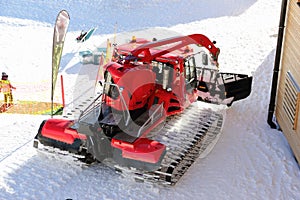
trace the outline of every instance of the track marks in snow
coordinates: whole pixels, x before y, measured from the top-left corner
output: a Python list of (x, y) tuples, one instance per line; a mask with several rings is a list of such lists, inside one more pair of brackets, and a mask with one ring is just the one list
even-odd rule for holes
[[(39, 125), (42, 121), (44, 119), (48, 117), (46, 116), (30, 116), (30, 120), (27, 120), (23, 117), (27, 115), (0, 114), (0, 122), (3, 118), (3, 121), (8, 121), (12, 123), (7, 124), (6, 122), (5, 127), (0, 127), (1, 131), (1, 137), (2, 141), (0, 145), (1, 152), (0, 153), (0, 162), (15, 151), (16, 151), (23, 146), (29, 142), (29, 138), (34, 138), (34, 137), (37, 132)], [(32, 120), (36, 120), (36, 123), (32, 124)]]
[[(15, 152), (0, 164), (2, 171), (0, 174), (0, 183), (2, 183), (1, 188), (4, 192), (0, 194), (0, 199), (2, 194), (4, 199), (9, 193), (15, 197), (14, 199), (33, 199), (32, 195), (36, 196), (36, 199), (49, 199), (49, 195), (50, 196), (60, 190), (62, 186), (68, 183), (68, 181), (72, 179), (72, 177), (77, 176), (82, 170), (81, 166), (75, 165), (70, 161), (66, 159), (55, 159), (55, 156), (49, 157), (37, 152), (37, 150), (32, 147), (32, 143), (22, 146), (22, 148)], [(37, 190), (36, 185), (38, 184), (42, 190)]]
[[(74, 199), (123, 199), (131, 199), (134, 192), (134, 198), (139, 199), (157, 199), (159, 189), (157, 189), (153, 186), (145, 184), (137, 183), (130, 179), (128, 180), (117, 174), (114, 170), (99, 163), (89, 166), (74, 160), (72, 156), (59, 155), (57, 154), (40, 152), (31, 146), (33, 141), (15, 151), (0, 163), (0, 192), (0, 199), (6, 199), (10, 198), (17, 199), (65, 199), (69, 198)], [(113, 190), (104, 189), (102, 188), (110, 188)], [(73, 191), (81, 191), (76, 193)]]

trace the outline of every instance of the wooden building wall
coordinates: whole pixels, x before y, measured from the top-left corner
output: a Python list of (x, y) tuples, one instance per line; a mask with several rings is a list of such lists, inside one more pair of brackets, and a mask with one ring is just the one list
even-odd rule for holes
[(300, 0), (289, 0), (288, 3), (286, 19), (286, 24), (283, 42), (283, 46), (278, 86), (277, 96), (275, 110), (275, 114), (277, 121), (280, 126), (290, 145), (299, 163), (300, 161), (300, 92), (300, 6), (297, 4), (300, 4)]

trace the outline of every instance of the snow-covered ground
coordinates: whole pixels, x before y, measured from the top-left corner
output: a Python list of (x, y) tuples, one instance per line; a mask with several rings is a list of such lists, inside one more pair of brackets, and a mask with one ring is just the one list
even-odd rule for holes
[(175, 186), (168, 188), (135, 182), (123, 178), (112, 170), (100, 164), (89, 167), (77, 163), (70, 158), (39, 153), (32, 146), (33, 139), (42, 120), (50, 116), (40, 116), (5, 114), (0, 114), (1, 141), (0, 148), (0, 199), (167, 199), (300, 199), (300, 171), (286, 140), (281, 132), (270, 128), (266, 122), (279, 20), (281, 0), (235, 0), (187, 1), (156, 0), (144, 1), (131, 0), (113, 1), (106, 0), (72, 1), (67, 0), (57, 1), (31, 1), (27, 0), (9, 1), (4, 0), (0, 2), (1, 7), (0, 14), (0, 45), (1, 49), (0, 60), (0, 70), (8, 73), (10, 81), (18, 88), (14, 93), (16, 100), (31, 99), (47, 99), (50, 94), (50, 80), (53, 24), (59, 9), (67, 9), (70, 13), (71, 21), (64, 52), (61, 72), (66, 78), (68, 85), (75, 79), (78, 72), (83, 73), (72, 62), (74, 50), (79, 49), (73, 38), (83, 29), (98, 26), (97, 32), (90, 40), (96, 44), (100, 44), (113, 34), (116, 21), (118, 32), (130, 32), (147, 28), (147, 31), (127, 33), (130, 38), (132, 34), (141, 35), (146, 32), (159, 38), (174, 33), (186, 34), (201, 33), (216, 41), (221, 51), (219, 61), (221, 70), (241, 73), (252, 74), (254, 78), (252, 94), (246, 99), (235, 103), (226, 112), (226, 118), (221, 138), (211, 153), (203, 159), (198, 159)]

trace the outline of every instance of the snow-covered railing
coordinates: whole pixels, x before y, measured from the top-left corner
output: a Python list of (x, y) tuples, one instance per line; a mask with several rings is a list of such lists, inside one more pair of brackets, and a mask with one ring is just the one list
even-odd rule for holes
[(138, 132), (137, 137), (140, 137), (141, 135), (144, 131), (144, 130), (149, 128), (149, 126), (153, 125), (156, 121), (162, 117), (163, 115), (164, 110), (163, 103), (158, 106), (157, 107), (153, 112), (152, 114), (148, 119), (140, 128)]
[(94, 99), (92, 103), (85, 108), (81, 113), (78, 119), (78, 121), (83, 121), (87, 123), (95, 123), (95, 120), (97, 120), (99, 116), (101, 107), (101, 100), (102, 94), (101, 94), (96, 98)]
[(123, 116), (125, 120), (125, 126), (127, 126), (128, 125), (131, 118), (130, 115), (129, 110), (126, 103), (124, 98), (122, 94), (122, 90), (120, 88), (117, 84), (115, 84), (107, 82), (102, 83), (105, 85), (105, 84), (116, 87), (120, 96), (120, 97), (122, 104)]

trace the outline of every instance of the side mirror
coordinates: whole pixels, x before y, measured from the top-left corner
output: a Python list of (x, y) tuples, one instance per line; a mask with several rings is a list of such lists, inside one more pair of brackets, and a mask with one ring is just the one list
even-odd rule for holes
[(204, 65), (208, 65), (208, 55), (205, 53), (203, 53), (202, 56), (202, 64)]

